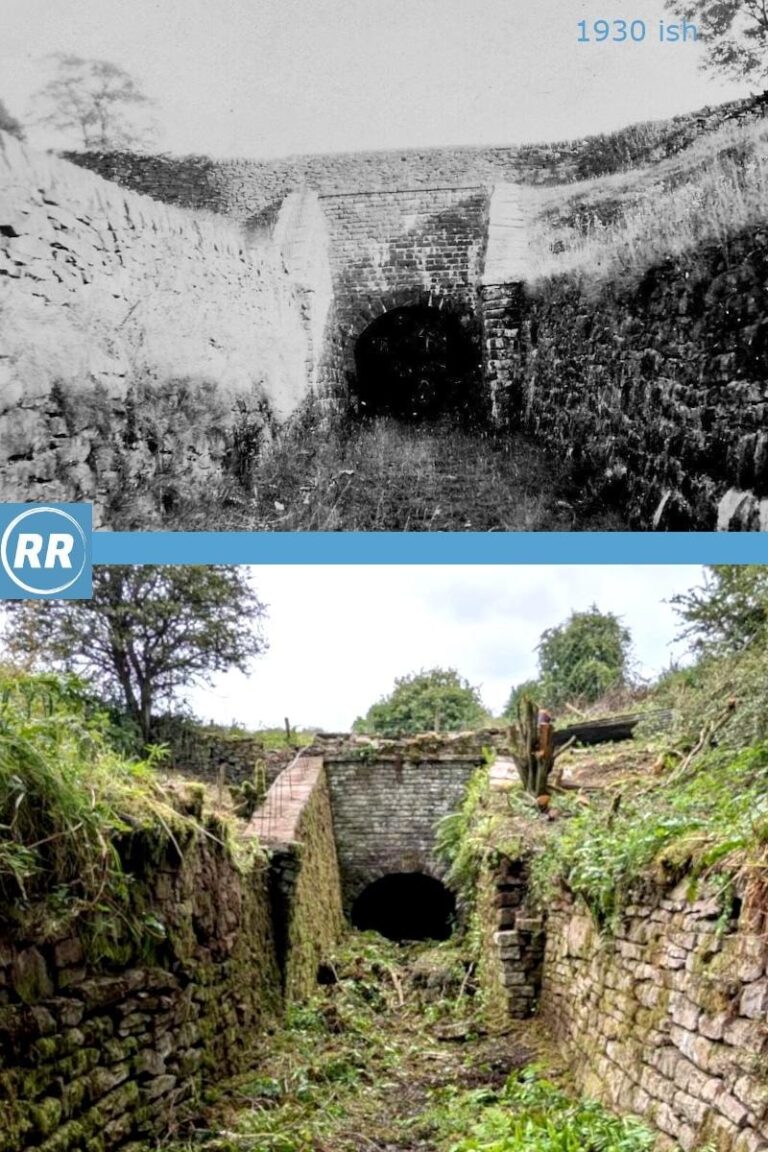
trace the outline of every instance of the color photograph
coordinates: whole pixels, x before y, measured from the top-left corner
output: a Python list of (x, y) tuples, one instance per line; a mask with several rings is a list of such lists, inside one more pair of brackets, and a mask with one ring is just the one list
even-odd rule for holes
[[(768, 1137), (765, 1080), (768, 604), (766, 567), (241, 567), (147, 565), (95, 567), (91, 600), (22, 600), (3, 609), (0, 696), (0, 1149), (155, 1152), (521, 1152), (761, 1149)], [(308, 580), (326, 611), (307, 604)]]

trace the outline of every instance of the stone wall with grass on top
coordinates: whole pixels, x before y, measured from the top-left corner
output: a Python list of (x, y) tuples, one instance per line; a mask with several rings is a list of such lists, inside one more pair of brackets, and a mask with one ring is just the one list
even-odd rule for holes
[(1, 134), (0, 149), (0, 496), (6, 500), (89, 500), (97, 504), (98, 514), (125, 489), (147, 487), (147, 476), (169, 479), (163, 501), (174, 502), (173, 486), (220, 479), (223, 468), (236, 477), (247, 443), (293, 412), (319, 382), (323, 332), (332, 297), (326, 233), (316, 196), (297, 192), (288, 197), (271, 228), (248, 228), (226, 219), (169, 206), (122, 188), (61, 159), (33, 153), (13, 137)]
[(273, 214), (286, 193), (305, 186), (321, 193), (376, 191), (398, 188), (453, 187), (474, 183), (489, 185), (508, 181), (541, 184), (579, 179), (639, 164), (678, 152), (703, 132), (714, 130), (725, 123), (740, 123), (764, 114), (765, 95), (701, 109), (664, 122), (644, 124), (622, 131), (574, 141), (515, 145), (447, 147), (313, 154), (261, 160), (241, 158), (216, 160), (201, 156), (155, 156), (124, 152), (67, 153), (67, 158), (111, 180), (162, 201), (224, 213), (243, 220)]
[(764, 529), (768, 523), (768, 437), (766, 433), (768, 346), (768, 234), (763, 228), (673, 259), (646, 271), (638, 283), (598, 285), (568, 274), (538, 283), (486, 286), (484, 290), (488, 360), (496, 408), (513, 428), (519, 428), (572, 465), (578, 482), (596, 499), (623, 509), (632, 528), (665, 530)]
[(651, 893), (628, 908), (613, 933), (599, 932), (587, 909), (564, 898), (549, 910), (541, 1015), (569, 1051), (581, 1089), (616, 1109), (640, 1115), (661, 1133), (660, 1147), (688, 1152), (762, 1152), (768, 1148), (768, 1085), (765, 1078), (768, 1058), (768, 945), (762, 925), (750, 924), (737, 901), (731, 918), (723, 910), (723, 901), (708, 891), (692, 892), (687, 880), (671, 891)]
[(124, 931), (62, 929), (50, 922), (37, 933), (22, 932), (0, 913), (0, 1152), (138, 1152), (144, 1141), (171, 1133), (197, 1114), (205, 1086), (253, 1067), (267, 1027), (285, 1004), (308, 996), (316, 986), (318, 967), (341, 935), (343, 918), (328, 787), (320, 761), (296, 820), (293, 840), (280, 843), (259, 837), (257, 820), (234, 849), (224, 842), (219, 825), (186, 835), (174, 830), (174, 841), (159, 827), (130, 834), (117, 846), (130, 881), (131, 902)]

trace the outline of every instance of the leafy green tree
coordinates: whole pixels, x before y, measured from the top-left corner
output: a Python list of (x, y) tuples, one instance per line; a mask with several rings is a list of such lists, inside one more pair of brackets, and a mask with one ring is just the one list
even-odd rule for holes
[(512, 688), (502, 713), (502, 718), (512, 723), (517, 722), (519, 706), (526, 697), (538, 703), (542, 698), (542, 688), (539, 680), (530, 679), (522, 682)]
[(744, 651), (757, 639), (765, 637), (768, 620), (768, 568), (761, 565), (715, 565), (707, 569), (703, 586), (674, 596), (671, 601), (684, 623), (682, 636), (691, 638), (694, 650), (701, 654), (723, 654)]
[(601, 613), (594, 604), (588, 611), (572, 613), (566, 622), (543, 632), (538, 646), (540, 675), (541, 703), (555, 708), (568, 701), (580, 700), (589, 703), (595, 701), (607, 691), (628, 682), (631, 654), (631, 636), (629, 631), (613, 613)]
[(19, 120), (10, 113), (2, 100), (0, 100), (0, 130), (16, 137), (20, 140), (24, 140), (25, 136), (23, 128)]
[(353, 731), (387, 736), (433, 731), (444, 732), (466, 730), (479, 727), (488, 722), (489, 718), (477, 688), (473, 687), (454, 669), (433, 668), (396, 679), (393, 691), (370, 708), (364, 717), (357, 718), (353, 726)]
[(37, 122), (61, 131), (76, 133), (78, 144), (84, 149), (109, 149), (131, 147), (141, 144), (147, 137), (150, 128), (135, 117), (136, 111), (147, 107), (151, 102), (133, 78), (121, 67), (109, 61), (84, 58), (69, 54), (56, 54), (56, 74), (35, 96), (35, 104), (40, 110)]
[(698, 28), (706, 50), (705, 63), (709, 69), (735, 78), (752, 77), (758, 79), (768, 76), (768, 5), (765, 0), (667, 0), (667, 6), (677, 18), (695, 24)]
[(208, 682), (212, 673), (233, 668), (246, 671), (251, 659), (268, 647), (260, 626), (267, 611), (250, 585), (244, 570), (233, 566), (169, 566), (95, 566), (92, 600), (19, 601), (8, 604), (5, 639), (12, 654), (42, 667), (77, 673), (102, 692), (120, 700), (146, 742), (151, 741), (153, 716), (160, 701), (170, 701), (193, 683)]

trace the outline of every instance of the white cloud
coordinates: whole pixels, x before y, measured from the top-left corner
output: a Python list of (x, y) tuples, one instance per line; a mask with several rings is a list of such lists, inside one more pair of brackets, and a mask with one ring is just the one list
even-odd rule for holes
[(619, 615), (632, 632), (640, 672), (648, 676), (660, 672), (682, 648), (673, 644), (678, 622), (666, 599), (700, 582), (701, 568), (666, 566), (347, 566), (266, 566), (253, 570), (253, 583), (269, 606), (269, 652), (257, 660), (249, 677), (234, 673), (219, 677), (213, 687), (192, 692), (189, 700), (199, 716), (225, 723), (236, 720), (250, 727), (281, 725), (286, 715), (294, 725), (313, 725), (343, 731), (378, 698), (389, 691), (396, 676), (437, 665), (455, 667), (472, 683), (481, 686), (484, 700), (492, 711), (500, 711), (513, 684), (536, 673), (535, 646), (543, 630), (592, 605)]

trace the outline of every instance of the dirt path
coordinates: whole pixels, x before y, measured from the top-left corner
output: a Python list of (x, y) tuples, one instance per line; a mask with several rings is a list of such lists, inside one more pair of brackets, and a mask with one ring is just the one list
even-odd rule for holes
[(536, 1025), (516, 1027), (496, 1036), (477, 1026), (475, 994), (460, 955), (451, 946), (398, 948), (371, 934), (353, 934), (329, 971), (329, 981), (310, 1004), (290, 1010), (283, 1027), (267, 1040), (258, 1073), (224, 1086), (220, 1098), (184, 1143), (172, 1145), (177, 1152), (201, 1148), (213, 1152), (441, 1152), (440, 1117), (443, 1102), (465, 1092), (500, 1089), (512, 1074), (534, 1062), (551, 1062), (552, 1053), (542, 1032)]

